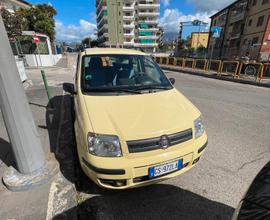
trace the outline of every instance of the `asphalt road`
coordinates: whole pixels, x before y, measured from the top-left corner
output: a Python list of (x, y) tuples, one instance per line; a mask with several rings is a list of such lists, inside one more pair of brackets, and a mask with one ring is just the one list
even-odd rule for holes
[(255, 176), (258, 172), (269, 160), (270, 148), (269, 144), (270, 116), (270, 90), (253, 86), (223, 81), (180, 73), (166, 72), (167, 76), (176, 78), (175, 87), (193, 102), (202, 112), (209, 139), (208, 147), (202, 159), (197, 166), (188, 172), (180, 176), (149, 187), (116, 192), (102, 190), (91, 184), (85, 176), (80, 177), (80, 185), (77, 189), (81, 203), (79, 207), (79, 217), (83, 219), (90, 215), (96, 219), (230, 219), (235, 208)]

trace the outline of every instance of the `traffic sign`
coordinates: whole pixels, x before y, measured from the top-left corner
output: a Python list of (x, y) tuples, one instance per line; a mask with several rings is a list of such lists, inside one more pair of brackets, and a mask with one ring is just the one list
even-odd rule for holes
[(34, 43), (38, 43), (39, 41), (39, 37), (35, 35), (33, 37)]
[(211, 29), (213, 39), (214, 38), (219, 38), (221, 34), (221, 27), (219, 26), (213, 26)]

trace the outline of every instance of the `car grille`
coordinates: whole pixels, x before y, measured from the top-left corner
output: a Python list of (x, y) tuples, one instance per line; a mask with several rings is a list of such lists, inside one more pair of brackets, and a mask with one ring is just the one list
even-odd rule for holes
[[(157, 138), (146, 139), (142, 140), (128, 141), (127, 142), (129, 153), (137, 153), (161, 149), (160, 142), (160, 137), (155, 137)], [(192, 139), (193, 135), (192, 133), (192, 129), (187, 129), (187, 130), (177, 133), (166, 136), (168, 137), (169, 145), (169, 147), (185, 142), (191, 139)]]

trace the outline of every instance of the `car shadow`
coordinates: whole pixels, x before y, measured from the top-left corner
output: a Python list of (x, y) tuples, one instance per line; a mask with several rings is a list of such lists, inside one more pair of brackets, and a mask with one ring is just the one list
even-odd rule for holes
[(46, 109), (46, 127), (48, 130), (50, 145), (50, 151), (54, 154), (56, 159), (59, 163), (60, 170), (64, 177), (72, 183), (76, 185), (77, 174), (76, 170), (78, 166), (77, 165), (77, 157), (75, 139), (74, 134), (72, 108), (73, 110), (73, 100), (72, 96), (68, 95), (60, 95), (52, 98)]
[(14, 155), (12, 149), (11, 144), (5, 140), (1, 138), (0, 139), (0, 162), (2, 161), (7, 167), (11, 166), (15, 168), (16, 169), (17, 167)]
[(228, 220), (232, 217), (234, 210), (232, 207), (218, 202), (213, 201), (189, 191), (177, 187), (172, 185), (164, 184), (158, 184), (142, 188), (119, 191), (108, 191), (102, 190), (100, 194), (95, 194), (91, 197), (81, 202), (78, 206), (58, 215), (53, 219), (62, 219), (62, 216), (68, 216), (73, 213), (77, 212), (78, 219), (148, 219), (160, 220), (167, 219), (175, 219), (194, 220), (198, 219), (217, 220)]

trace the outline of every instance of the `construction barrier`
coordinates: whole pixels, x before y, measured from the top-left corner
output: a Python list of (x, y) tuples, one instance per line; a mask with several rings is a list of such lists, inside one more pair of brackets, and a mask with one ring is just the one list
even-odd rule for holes
[(199, 69), (205, 71), (206, 71), (207, 64), (207, 60), (205, 59), (196, 59), (194, 62), (194, 67), (195, 69)]
[(179, 67), (183, 67), (184, 65), (184, 59), (182, 58), (176, 58), (176, 66)]
[(192, 68), (193, 70), (194, 66), (194, 59), (184, 59), (184, 66), (182, 67), (187, 68)]
[(156, 63), (160, 64), (161, 60), (161, 58), (159, 57), (154, 57)]
[(259, 76), (259, 81), (261, 81), (263, 79), (270, 79), (270, 63), (265, 63), (267, 64), (263, 64), (263, 67)]
[(252, 62), (242, 62), (240, 65), (239, 70), (237, 76), (239, 79), (241, 75), (243, 77), (254, 78), (255, 81), (260, 78), (261, 72), (263, 71), (264, 65), (262, 63)]
[(238, 61), (223, 61), (220, 68), (219, 74), (220, 76), (223, 75), (230, 75), (235, 77), (236, 76), (237, 76), (238, 71), (240, 64), (240, 62)]
[(163, 65), (167, 65), (168, 63), (168, 57), (162, 57), (161, 60), (162, 60), (161, 63)]
[(162, 66), (169, 66), (174, 69), (185, 68), (202, 70), (206, 72), (216, 72), (218, 76), (225, 75), (241, 78), (239, 77), (246, 78), (244, 77), (254, 78), (257, 82), (257, 80), (261, 81), (261, 80), (266, 78), (270, 78), (270, 63), (264, 64), (262, 63), (252, 62), (228, 61), (215, 60), (199, 59), (194, 59), (175, 57), (154, 57), (155, 61)]
[(177, 60), (173, 57), (169, 57), (168, 65), (173, 65), (174, 67), (175, 64), (175, 60)]
[(211, 71), (219, 73), (220, 71), (221, 66), (222, 62), (221, 60), (209, 60), (208, 63), (206, 70), (207, 71)]

